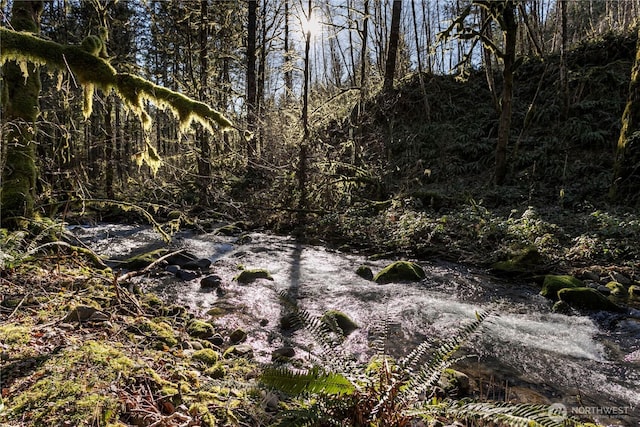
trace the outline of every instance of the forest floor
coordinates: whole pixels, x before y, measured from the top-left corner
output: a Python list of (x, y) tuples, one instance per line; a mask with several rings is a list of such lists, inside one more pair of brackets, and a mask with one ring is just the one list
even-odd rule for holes
[(233, 425), (257, 426), (268, 424), (265, 399), (254, 385), (259, 368), (232, 345), (212, 345), (213, 325), (194, 318), (185, 308), (162, 301), (152, 294), (143, 294), (118, 281), (111, 271), (97, 268), (80, 255), (62, 250), (54, 254), (32, 258), (21, 266), (4, 271), (0, 281), (2, 300), (0, 307), (0, 377), (2, 396), (0, 403), (0, 424), (7, 426), (140, 426)]
[[(176, 200), (184, 200), (186, 185), (147, 180), (147, 184), (178, 190), (156, 203), (167, 206), (164, 226), (168, 229), (191, 227), (206, 232), (222, 219), (236, 221), (244, 228), (296, 234), (301, 240), (370, 256), (421, 260), (439, 259), (481, 267), (499, 275), (531, 279), (547, 273), (568, 274), (603, 282), (623, 276), (631, 284), (640, 282), (640, 220), (635, 201), (613, 205), (606, 198), (612, 175), (613, 152), (627, 91), (635, 40), (610, 38), (599, 44), (581, 45), (571, 56), (573, 105), (566, 120), (558, 120), (557, 67), (552, 60), (525, 62), (517, 79), (514, 107), (514, 145), (509, 185), (499, 187), (490, 184), (497, 120), (482, 72), (462, 84), (452, 77), (429, 77), (426, 88), (431, 97), (430, 120), (424, 120), (422, 92), (416, 82), (404, 82), (389, 110), (370, 108), (370, 134), (364, 135), (360, 162), (355, 177), (311, 165), (309, 196), (319, 201), (305, 216), (289, 208), (297, 186), (290, 169), (277, 167), (251, 195), (246, 188), (219, 197), (231, 206), (221, 219), (215, 212), (188, 213)], [(96, 265), (86, 255), (63, 246), (44, 246), (38, 235), (0, 231), (0, 423), (9, 427), (38, 426), (108, 426), (269, 425), (279, 401), (255, 388), (259, 367), (242, 354), (243, 347), (229, 343), (228, 331), (219, 331), (184, 308), (130, 287), (112, 271)], [(313, 153), (327, 164), (346, 164), (352, 153), (346, 114), (323, 138), (326, 152)], [(133, 214), (96, 209), (90, 221), (146, 220)], [(278, 154), (288, 166), (298, 149), (294, 147)], [(152, 200), (153, 187), (145, 194), (126, 194), (131, 200)], [(379, 151), (377, 142), (389, 136), (394, 143)], [(326, 189), (327, 176), (341, 187)], [(214, 345), (216, 333), (222, 335), (225, 345)], [(65, 218), (66, 223), (82, 222), (87, 218)]]
[[(256, 387), (260, 367), (227, 338), (232, 331), (218, 330), (205, 319), (196, 319), (187, 307), (176, 306), (149, 293), (143, 293), (84, 255), (61, 245), (27, 257), (3, 270), (0, 280), (0, 350), (2, 399), (0, 403), (0, 420), (8, 426), (107, 426), (269, 425), (279, 404), (277, 399)], [(307, 228), (304, 240), (376, 256), (419, 259), (440, 258), (493, 268), (494, 272), (522, 278), (550, 272), (583, 275), (590, 272), (604, 279), (620, 273), (636, 284), (639, 279), (637, 249), (640, 221), (632, 214), (561, 212), (555, 216), (567, 222), (550, 221), (531, 208), (502, 218), (477, 205), (436, 219), (421, 214), (404, 201), (389, 202), (366, 216), (342, 217), (341, 221), (317, 222)], [(496, 262), (534, 253), (525, 262), (505, 269), (497, 268)]]

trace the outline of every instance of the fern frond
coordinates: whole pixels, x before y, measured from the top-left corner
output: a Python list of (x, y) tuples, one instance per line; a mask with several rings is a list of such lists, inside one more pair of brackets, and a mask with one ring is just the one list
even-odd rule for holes
[(564, 414), (560, 414), (551, 407), (546, 405), (526, 404), (512, 404), (504, 402), (480, 402), (464, 399), (462, 400), (446, 400), (433, 404), (425, 405), (422, 411), (414, 411), (414, 415), (438, 413), (447, 417), (462, 421), (475, 421), (482, 420), (505, 426), (516, 427), (564, 427), (578, 423)]
[(354, 385), (343, 374), (332, 372), (326, 372), (319, 367), (315, 367), (309, 370), (303, 371), (295, 371), (286, 367), (265, 368), (260, 377), (260, 382), (265, 385), (269, 386), (288, 394), (295, 395), (299, 395), (309, 393), (315, 393), (329, 395), (341, 395), (353, 393), (355, 389)]
[(322, 345), (324, 350), (328, 352), (332, 352), (343, 342), (345, 338), (340, 328), (335, 324), (335, 331), (325, 322), (303, 309), (299, 308), (295, 302), (291, 300), (286, 291), (280, 290), (278, 293), (280, 299), (290, 311), (294, 326), (302, 328), (310, 332), (316, 341)]
[[(409, 400), (414, 399), (423, 392), (434, 388), (437, 384), (444, 371), (454, 364), (458, 359), (453, 359), (454, 354), (477, 332), (487, 318), (493, 314), (491, 311), (484, 311), (476, 314), (476, 319), (466, 325), (459, 331), (440, 346), (436, 350), (432, 356), (418, 373), (417, 375), (408, 380), (404, 393), (403, 400)], [(426, 350), (420, 347), (416, 354), (411, 353), (403, 362), (406, 369), (418, 362), (418, 356), (422, 357)]]

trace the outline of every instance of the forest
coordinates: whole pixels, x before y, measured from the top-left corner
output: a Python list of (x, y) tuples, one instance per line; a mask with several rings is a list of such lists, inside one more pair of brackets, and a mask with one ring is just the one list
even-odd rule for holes
[(0, 424), (9, 426), (503, 426), (637, 426), (640, 421), (640, 145), (640, 0), (0, 0)]

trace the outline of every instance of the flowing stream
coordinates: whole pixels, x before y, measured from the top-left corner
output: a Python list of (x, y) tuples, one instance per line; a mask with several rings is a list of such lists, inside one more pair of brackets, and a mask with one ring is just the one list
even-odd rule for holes
[[(277, 291), (287, 291), (304, 310), (319, 316), (328, 309), (339, 310), (349, 315), (361, 327), (350, 335), (344, 345), (353, 356), (365, 362), (371, 355), (370, 342), (375, 331), (386, 321), (391, 325), (388, 336), (390, 355), (403, 356), (424, 340), (440, 341), (455, 332), (479, 310), (493, 309), (500, 314), (488, 322), (465, 349), (472, 357), (460, 362), (458, 369), (469, 374), (475, 384), (475, 393), (482, 397), (563, 405), (569, 414), (591, 415), (602, 424), (640, 426), (640, 361), (624, 360), (626, 356), (640, 348), (640, 311), (631, 309), (625, 314), (598, 313), (568, 316), (551, 312), (551, 303), (539, 295), (537, 285), (499, 279), (485, 272), (450, 263), (428, 261), (420, 262), (427, 276), (419, 283), (377, 284), (359, 277), (355, 272), (359, 265), (367, 265), (376, 273), (392, 260), (370, 260), (363, 256), (338, 252), (321, 246), (303, 245), (292, 238), (258, 233), (238, 237), (182, 232), (175, 235), (169, 246), (212, 261), (210, 273), (221, 276), (223, 292), (201, 289), (200, 278), (184, 282), (165, 272), (138, 279), (140, 286), (185, 306), (204, 319), (211, 308), (222, 309), (225, 314), (215, 320), (214, 325), (230, 330), (239, 327), (246, 331), (256, 358), (267, 363), (272, 351), (284, 345), (293, 345), (300, 356), (314, 344), (306, 336), (283, 336), (278, 321), (284, 309)], [(77, 237), (99, 254), (114, 260), (166, 246), (151, 228), (143, 226), (117, 225), (98, 225), (72, 228)], [(249, 284), (240, 284), (233, 280), (241, 267), (268, 269), (274, 280), (259, 279)]]

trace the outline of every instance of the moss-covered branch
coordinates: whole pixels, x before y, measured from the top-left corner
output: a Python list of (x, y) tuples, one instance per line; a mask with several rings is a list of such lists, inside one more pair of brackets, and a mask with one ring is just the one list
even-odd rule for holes
[(211, 130), (214, 126), (224, 129), (233, 127), (232, 123), (219, 112), (202, 102), (197, 101), (177, 92), (164, 88), (138, 76), (126, 73), (119, 73), (106, 60), (87, 50), (81, 45), (64, 45), (42, 39), (29, 33), (12, 31), (6, 28), (0, 28), (0, 64), (13, 60), (25, 71), (28, 62), (55, 68), (62, 72), (69, 70), (74, 74), (85, 91), (85, 115), (91, 114), (91, 101), (94, 88), (98, 88), (106, 92), (113, 90), (121, 97), (132, 111), (139, 116), (144, 126), (148, 128), (152, 122), (144, 107), (144, 101), (148, 100), (160, 107), (172, 111), (180, 122), (181, 128), (185, 129), (195, 120)]

